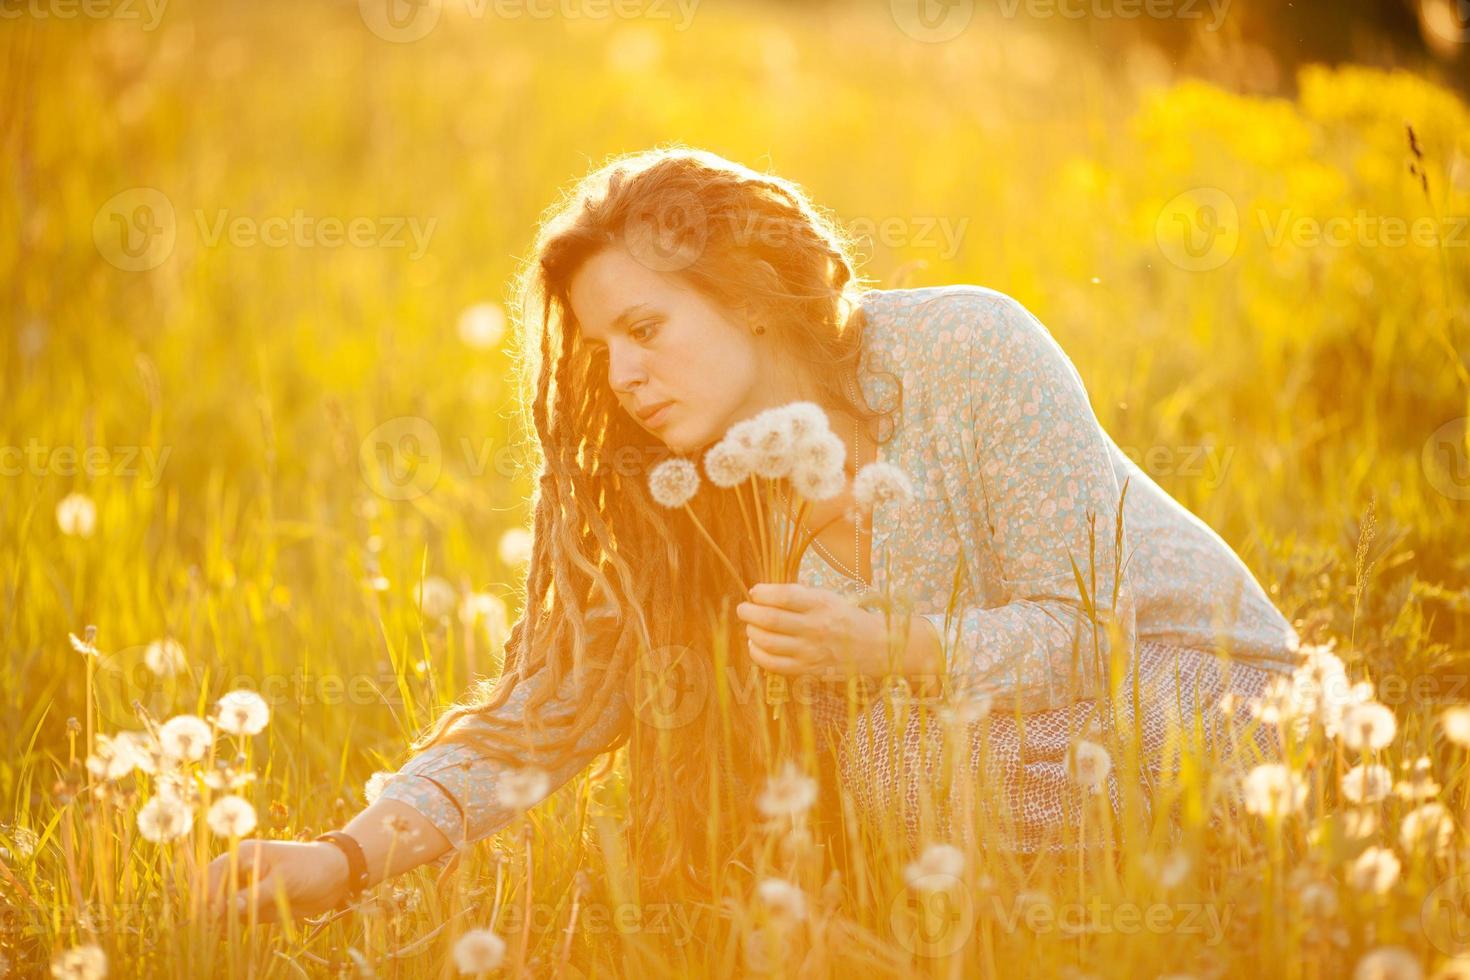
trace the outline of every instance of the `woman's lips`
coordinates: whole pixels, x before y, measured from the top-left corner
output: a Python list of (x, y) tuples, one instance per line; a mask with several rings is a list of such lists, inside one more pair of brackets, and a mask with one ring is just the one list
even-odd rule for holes
[(650, 428), (658, 428), (668, 416), (674, 406), (674, 402), (669, 402), (661, 407), (644, 421), (644, 425)]

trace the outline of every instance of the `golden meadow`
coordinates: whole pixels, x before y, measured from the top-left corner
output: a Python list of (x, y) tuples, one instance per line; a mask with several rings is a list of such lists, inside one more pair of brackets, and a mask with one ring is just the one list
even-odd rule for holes
[[(1143, 43), (1099, 51), (1056, 22), (980, 17), (953, 41), (926, 43), (879, 6), (843, 8), (648, 5), (642, 16), (535, 17), (452, 3), (423, 39), (385, 38), (356, 4), (113, 4), (91, 17), (55, 0), (1, 21), (4, 145), (0, 581), (5, 667), (0, 708), (0, 974), (88, 976), (90, 946), (115, 976), (443, 976), (456, 974), (455, 942), (470, 929), (491, 928), (507, 942), (501, 974), (669, 976), (779, 973), (956, 976), (985, 971), (1070, 976), (1469, 976), (1469, 757), (1451, 704), (1468, 701), (1470, 414), (1470, 113), (1456, 94), (1412, 73), (1306, 66), (1287, 97), (1245, 96), (1170, 74), (1168, 58)], [(241, 789), (265, 835), (311, 837), (360, 809), (369, 775), (403, 762), (407, 740), (475, 677), (493, 673), (516, 602), (535, 457), (519, 424), (498, 306), (543, 206), (602, 155), (671, 140), (703, 146), (795, 179), (864, 241), (865, 274), (884, 287), (970, 281), (1008, 291), (1037, 312), (1080, 368), (1102, 424), (1148, 473), (1234, 545), (1309, 643), (1333, 644), (1352, 681), (1369, 680), (1396, 718), (1392, 740), (1369, 758), (1320, 733), (1297, 744), (1291, 762), (1303, 805), (1206, 830), (1219, 761), (1186, 755), (1168, 794), (1183, 816), (1136, 833), (1117, 867), (965, 854), (956, 893), (915, 893), (893, 837), (872, 836), (846, 876), (773, 844), (758, 875), (794, 878), (807, 898), (803, 914), (783, 923), (758, 895), (732, 890), (717, 902), (639, 902), (626, 867), (623, 768), (577, 778), (441, 877), (422, 869), (383, 887), (359, 913), (281, 927), (214, 927), (196, 919), (200, 867), (227, 846), (201, 814), (178, 840), (157, 844), (140, 835), (136, 816), (156, 790), (142, 772), (112, 781), (87, 770), (88, 736), (142, 728), (141, 715), (201, 714), (236, 686), (262, 690), (272, 715), (259, 735), (222, 736), (215, 751), (256, 776)], [(1394, 789), (1366, 806), (1346, 800), (1341, 777), (1360, 761), (1387, 767)], [(417, 491), (380, 483), (384, 446)], [(173, 649), (183, 670), (161, 680), (147, 667)]]

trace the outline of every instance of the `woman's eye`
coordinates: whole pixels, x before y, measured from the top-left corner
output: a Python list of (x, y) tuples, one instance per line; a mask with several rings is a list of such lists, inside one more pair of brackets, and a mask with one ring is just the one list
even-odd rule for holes
[[(639, 341), (649, 339), (655, 331), (654, 325), (649, 324), (640, 324), (629, 334)], [(645, 336), (638, 336), (638, 331), (649, 331)]]

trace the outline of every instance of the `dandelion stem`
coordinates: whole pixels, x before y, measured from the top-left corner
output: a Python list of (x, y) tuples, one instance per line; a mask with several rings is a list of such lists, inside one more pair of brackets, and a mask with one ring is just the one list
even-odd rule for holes
[(701, 522), (691, 507), (686, 502), (683, 506), (696, 527), (713, 549), (725, 567), (729, 570), (744, 594), (749, 597), (749, 590), (744, 583), (738, 570)]

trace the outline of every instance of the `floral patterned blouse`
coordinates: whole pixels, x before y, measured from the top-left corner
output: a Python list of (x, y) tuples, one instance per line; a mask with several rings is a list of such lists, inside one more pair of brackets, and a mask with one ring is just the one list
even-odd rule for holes
[[(886, 590), (942, 632), (952, 691), (985, 690), (1008, 709), (1032, 712), (1062, 706), (1095, 684), (1116, 636), (1124, 655), (1146, 640), (1204, 650), (1275, 671), (1295, 666), (1298, 636), (1233, 550), (1219, 535), (1165, 492), (1118, 447), (1097, 421), (1078, 371), (1044, 326), (1018, 301), (998, 291), (971, 285), (870, 291), (862, 299), (866, 322), (860, 385), (870, 407), (899, 406), (890, 428), (881, 433), (877, 457), (907, 473), (915, 493), (910, 503), (879, 502), (873, 513), (872, 583), (856, 582), (808, 547), (797, 578), (808, 584), (855, 593)], [(381, 795), (408, 803), (423, 813), (457, 845), (496, 833), (515, 816), (496, 798), (498, 764), (452, 743), (419, 752), (392, 777)], [(574, 758), (550, 772), (553, 789), (565, 783), (606, 747), (630, 720), (625, 702), (617, 700), (584, 737)], [(503, 717), (518, 716), (530, 691), (523, 683), (500, 710)], [(1123, 501), (1121, 562), (1116, 544), (1118, 500)]]

